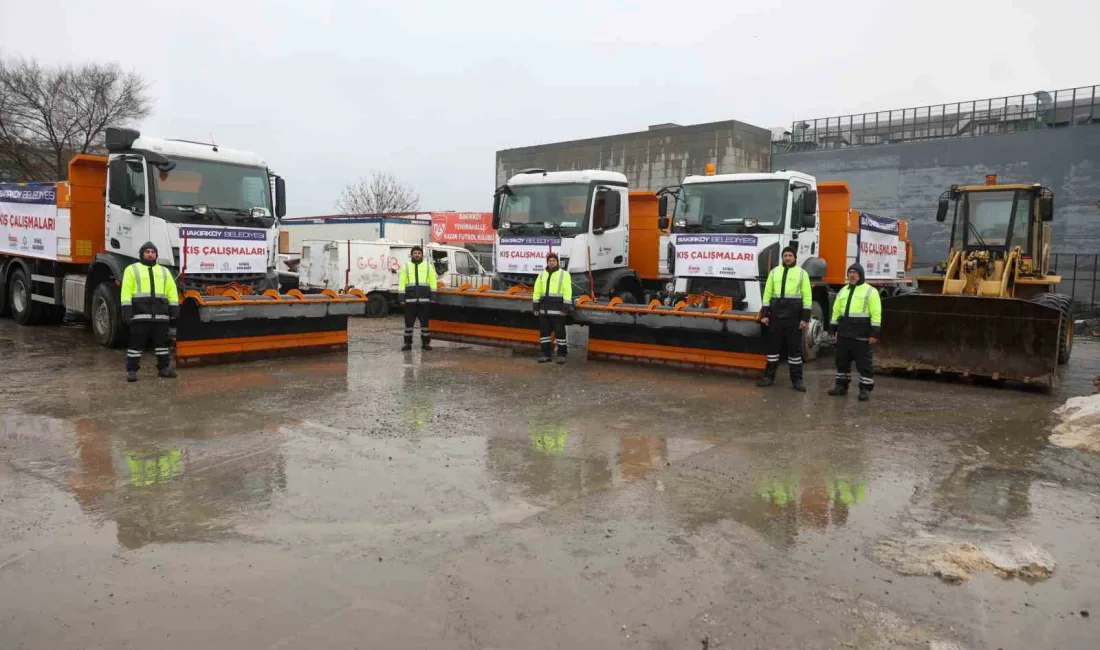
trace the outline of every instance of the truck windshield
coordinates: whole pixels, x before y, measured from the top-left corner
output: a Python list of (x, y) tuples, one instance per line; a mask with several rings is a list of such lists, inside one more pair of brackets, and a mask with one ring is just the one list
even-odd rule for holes
[(787, 180), (763, 180), (759, 181), (739, 181), (704, 183), (690, 183), (683, 185), (679, 199), (676, 203), (675, 222), (678, 230), (692, 232), (779, 233), (783, 233), (788, 185)]
[[(176, 166), (166, 172), (150, 166), (158, 215), (169, 221), (183, 223), (217, 223), (269, 228), (273, 223), (274, 219), (268, 171), (264, 168), (176, 157), (170, 159)], [(208, 214), (197, 214), (193, 208), (197, 205), (206, 205)]]
[(528, 229), (542, 229), (544, 223), (548, 222), (563, 230), (584, 230), (587, 226), (586, 218), (590, 192), (590, 185), (586, 183), (569, 183), (567, 184), (539, 184), (510, 186), (511, 194), (506, 196), (501, 213), (502, 223), (511, 223), (512, 230), (521, 231)]
[(967, 192), (961, 207), (960, 216), (965, 224), (965, 242), (967, 246), (980, 246), (1005, 247), (1007, 243), (1016, 195), (1014, 191)]

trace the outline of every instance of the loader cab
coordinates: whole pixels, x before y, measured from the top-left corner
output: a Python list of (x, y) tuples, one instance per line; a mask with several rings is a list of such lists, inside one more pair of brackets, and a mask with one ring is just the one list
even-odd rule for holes
[(986, 185), (953, 187), (941, 197), (936, 220), (945, 221), (948, 212), (953, 212), (951, 243), (952, 251), (988, 251), (1001, 258), (1018, 247), (1024, 256), (1039, 257), (1050, 238), (1049, 224), (1053, 215), (1053, 192), (1040, 185), (1000, 185), (990, 183)]

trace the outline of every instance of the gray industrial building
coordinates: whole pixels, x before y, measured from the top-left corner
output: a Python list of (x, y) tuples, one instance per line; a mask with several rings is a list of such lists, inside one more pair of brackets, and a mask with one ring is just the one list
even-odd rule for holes
[(496, 157), (496, 181), (499, 186), (517, 172), (529, 168), (540, 168), (548, 170), (600, 169), (625, 173), (632, 188), (655, 191), (667, 186), (679, 184), (687, 174), (704, 174), (706, 163), (715, 163), (717, 173), (737, 173), (767, 171), (770, 167), (771, 134), (769, 130), (733, 120), (686, 126), (671, 124), (654, 125), (645, 131), (498, 151)]

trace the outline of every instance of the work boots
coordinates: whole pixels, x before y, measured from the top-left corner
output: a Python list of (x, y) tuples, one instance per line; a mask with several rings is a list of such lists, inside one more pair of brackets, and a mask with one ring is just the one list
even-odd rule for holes
[(176, 378), (177, 374), (175, 370), (169, 367), (170, 368), (166, 368), (158, 370), (158, 377), (163, 378)]
[(757, 383), (757, 387), (769, 387), (774, 385), (774, 378), (778, 367), (778, 363), (768, 362), (766, 366), (764, 375)]
[(125, 378), (127, 382), (136, 382), (138, 379), (138, 375), (136, 371), (127, 371), (125, 374)]
[(538, 357), (538, 363), (547, 363), (552, 361), (551, 357), (543, 355), (543, 356)]
[(861, 386), (859, 390), (858, 401), (869, 401), (869, 390), (867, 387)]
[(411, 351), (412, 347), (411, 343), (406, 343), (401, 347), (401, 351)]
[(806, 392), (806, 389), (802, 380), (800, 379), (792, 380), (792, 389), (799, 392)]
[(829, 390), (827, 394), (831, 396), (843, 396), (848, 394), (848, 386), (844, 384), (837, 383), (834, 388)]
[(554, 361), (556, 364), (561, 365), (565, 364), (566, 360), (564, 356), (557, 356)]

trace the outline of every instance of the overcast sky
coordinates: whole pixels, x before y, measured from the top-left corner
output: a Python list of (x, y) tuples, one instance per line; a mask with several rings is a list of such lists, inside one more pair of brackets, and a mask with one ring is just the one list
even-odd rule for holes
[(406, 0), (402, 2), (193, 0), (182, 2), (0, 0), (0, 52), (49, 62), (116, 61), (143, 74), (152, 84), (156, 112), (141, 128), (150, 135), (215, 140), (224, 146), (257, 151), (287, 180), (291, 215), (330, 213), (343, 185), (375, 168), (390, 171), (420, 191), (423, 210), (485, 210), (491, 205), (495, 150), (639, 130), (663, 121), (685, 124), (734, 119), (765, 127), (789, 125), (794, 119), (947, 102), (1100, 83), (1095, 61), (1100, 2), (1085, 0), (772, 1), (653, 2), (604, 0), (502, 1)]

